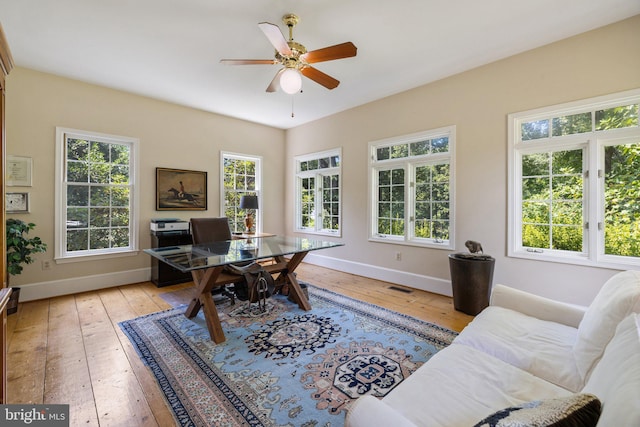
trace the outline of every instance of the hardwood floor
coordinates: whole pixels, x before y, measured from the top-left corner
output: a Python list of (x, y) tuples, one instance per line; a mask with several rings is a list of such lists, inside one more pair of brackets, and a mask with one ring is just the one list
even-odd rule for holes
[[(102, 290), (24, 303), (20, 304), (18, 312), (8, 317), (7, 337), (8, 347), (8, 403), (70, 403), (70, 426), (174, 426), (173, 417), (153, 376), (140, 360), (128, 339), (118, 327), (119, 322), (172, 307), (159, 294), (192, 287), (192, 282), (157, 289), (150, 281)], [(297, 270), (298, 278), (328, 289), (459, 331), (473, 318), (454, 309), (450, 298), (306, 264), (302, 264)], [(406, 292), (390, 289), (392, 286), (410, 291)]]

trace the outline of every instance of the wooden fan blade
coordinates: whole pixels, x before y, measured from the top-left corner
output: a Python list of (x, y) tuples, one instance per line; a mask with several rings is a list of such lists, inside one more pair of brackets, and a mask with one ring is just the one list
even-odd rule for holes
[(351, 42), (348, 42), (340, 44), (308, 52), (305, 54), (301, 55), (300, 59), (307, 63), (314, 63), (339, 59), (356, 56), (357, 52), (357, 47)]
[(306, 77), (325, 87), (330, 90), (338, 86), (340, 82), (334, 78), (322, 72), (315, 68), (311, 67), (305, 67), (301, 69), (301, 73)]
[(266, 90), (267, 93), (276, 92), (279, 88), (280, 87), (279, 82), (281, 74), (283, 73), (285, 69), (283, 68), (278, 71), (269, 85)]
[(292, 52), (286, 40), (278, 26), (267, 22), (263, 22), (258, 24), (259, 27), (263, 32), (270, 42), (281, 55), (286, 56), (290, 56)]
[(219, 62), (229, 65), (272, 65), (278, 62), (276, 60), (270, 59), (259, 60), (249, 59), (223, 59)]

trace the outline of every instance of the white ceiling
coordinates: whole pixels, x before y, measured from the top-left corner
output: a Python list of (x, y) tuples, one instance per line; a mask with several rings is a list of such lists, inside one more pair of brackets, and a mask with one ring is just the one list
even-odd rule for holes
[[(639, 14), (640, 0), (339, 0), (0, 0), (0, 18), (17, 66), (34, 69), (276, 127), (286, 129), (403, 91), (506, 57)], [(288, 38), (287, 30), (280, 18), (287, 13), (295, 13), (301, 18), (294, 30), (294, 39), (311, 50), (352, 40), (358, 49), (357, 57), (315, 64), (316, 68), (340, 80), (342, 84), (330, 91), (307, 79), (303, 80), (303, 93), (294, 95), (264, 92), (279, 67), (274, 65), (230, 66), (218, 63), (221, 58), (273, 59), (274, 50), (256, 24), (266, 21), (279, 25)]]

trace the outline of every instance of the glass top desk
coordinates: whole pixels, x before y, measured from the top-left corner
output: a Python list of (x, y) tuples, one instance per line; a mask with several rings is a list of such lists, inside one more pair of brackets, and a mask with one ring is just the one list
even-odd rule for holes
[(274, 276), (277, 284), (287, 283), (300, 308), (307, 310), (311, 309), (309, 302), (299, 285), (293, 273), (307, 254), (311, 251), (341, 246), (344, 244), (339, 243), (296, 237), (271, 236), (248, 239), (240, 239), (193, 245), (174, 246), (150, 249), (145, 249), (144, 252), (184, 272), (191, 272), (196, 288), (196, 293), (185, 313), (188, 318), (194, 318), (202, 306), (210, 336), (215, 343), (226, 341), (211, 292), (213, 288), (238, 281), (242, 277), (225, 271), (224, 267), (230, 264), (273, 259), (274, 263), (263, 266), (265, 270)]

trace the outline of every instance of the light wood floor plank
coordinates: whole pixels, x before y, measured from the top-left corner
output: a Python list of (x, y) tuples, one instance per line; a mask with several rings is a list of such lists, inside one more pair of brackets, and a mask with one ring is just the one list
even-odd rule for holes
[[(299, 279), (310, 283), (360, 300), (365, 301), (439, 325), (460, 332), (474, 317), (455, 310), (451, 298), (386, 282), (340, 272), (309, 264), (303, 263), (297, 270)], [(412, 293), (406, 294), (389, 288), (394, 287), (407, 289)]]
[(157, 304), (165, 309), (171, 308), (171, 304), (168, 304), (166, 300), (162, 298), (162, 295), (165, 294), (183, 289), (190, 290), (194, 290), (195, 288), (193, 282), (188, 282), (170, 286), (166, 287), (162, 287), (158, 288), (150, 282), (145, 282), (140, 284), (143, 291)]
[(51, 299), (50, 307), (45, 388), (44, 403), (61, 404), (70, 404), (70, 426), (98, 426), (98, 421), (91, 380), (78, 313), (74, 296), (70, 295)]
[[(143, 284), (133, 284), (135, 285), (124, 286), (119, 288), (120, 291), (137, 317), (143, 315), (164, 310), (171, 307), (166, 302), (156, 301), (150, 298), (148, 293), (143, 288)], [(125, 321), (129, 319), (121, 319)]]
[[(158, 386), (155, 377), (142, 361), (127, 336), (117, 324), (123, 321), (132, 319), (139, 316), (163, 310), (165, 307), (160, 307), (147, 296), (147, 292), (154, 293), (153, 289), (157, 289), (152, 283), (145, 283), (98, 291), (106, 311), (115, 327), (116, 333), (132, 369), (144, 394), (146, 404), (149, 408), (157, 425), (162, 426), (170, 426), (175, 424), (172, 413), (167, 406), (162, 392)], [(141, 302), (145, 294), (147, 302)], [(166, 308), (170, 308), (169, 304), (165, 303)], [(139, 311), (145, 306), (146, 310)]]
[(8, 346), (7, 359), (7, 373), (8, 391), (7, 403), (28, 403), (39, 404), (43, 403), (47, 343), (48, 327), (49, 300), (43, 300), (24, 305), (16, 314), (18, 317)]
[(157, 425), (140, 386), (115, 330), (115, 327), (105, 309), (100, 294), (111, 290), (83, 294), (77, 298), (78, 311), (84, 339), (88, 362), (94, 393), (100, 426), (153, 426)]

